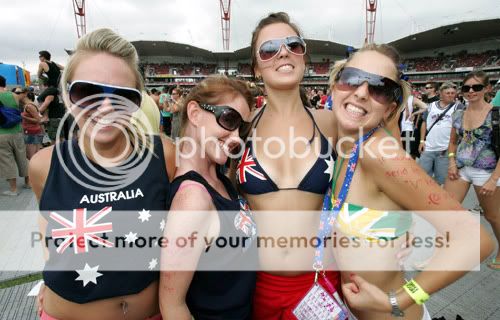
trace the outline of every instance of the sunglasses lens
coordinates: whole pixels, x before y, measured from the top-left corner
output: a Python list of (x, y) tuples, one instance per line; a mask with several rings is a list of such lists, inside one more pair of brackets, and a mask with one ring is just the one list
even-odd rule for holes
[(484, 86), (480, 84), (475, 84), (477, 85), (472, 85), (472, 88), (474, 92), (478, 92), (482, 90), (483, 90)]
[(371, 97), (378, 102), (384, 104), (398, 100), (400, 97), (400, 89), (398, 84), (391, 80), (391, 79), (376, 75), (354, 68), (347, 68), (342, 70), (335, 85), (336, 88), (342, 91), (352, 91), (356, 89), (365, 82), (368, 82), (368, 91)]
[(242, 122), (242, 120), (241, 116), (236, 110), (232, 109), (225, 109), (221, 114), (218, 120), (218, 123), (225, 129), (229, 131), (233, 131), (239, 127)]
[(289, 37), (291, 38), (287, 38), (287, 44), (286, 42), (287, 47), (291, 53), (293, 53), (297, 55), (304, 55), (305, 53), (305, 45), (302, 40), (298, 37)]
[(100, 86), (88, 83), (81, 82), (77, 82), (72, 84), (69, 93), (69, 97), (71, 102), (80, 106), (81, 107), (87, 107), (94, 104), (100, 100), (100, 98), (85, 99), (90, 96), (102, 94), (104, 92)]
[(116, 89), (118, 90), (114, 91), (114, 94), (122, 97), (128, 100), (129, 100), (137, 106), (140, 106), (142, 96), (137, 92), (132, 90), (122, 89)]
[(275, 40), (270, 40), (265, 42), (260, 46), (259, 53), (260, 58), (264, 61), (272, 59), (278, 52), (280, 48), (281, 43), (279, 41)]

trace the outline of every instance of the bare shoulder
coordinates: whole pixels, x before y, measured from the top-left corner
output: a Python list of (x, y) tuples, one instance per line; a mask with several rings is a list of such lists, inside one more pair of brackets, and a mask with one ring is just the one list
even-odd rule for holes
[(328, 138), (334, 138), (336, 141), (337, 131), (336, 119), (333, 111), (324, 109), (310, 109), (315, 121), (318, 126), (319, 130)]
[(206, 188), (200, 183), (193, 181), (188, 180), (181, 183), (178, 190), (173, 199), (170, 211), (180, 210), (199, 211), (203, 211), (212, 210), (214, 207), (210, 196)]
[(40, 200), (41, 195), (48, 176), (51, 164), (52, 155), (54, 150), (54, 146), (49, 146), (51, 147), (44, 148), (37, 152), (31, 159), (29, 163), (29, 175), (32, 188), (38, 200)]
[(172, 181), (175, 175), (176, 167), (176, 146), (172, 139), (164, 134), (160, 134), (163, 150), (166, 168), (167, 168), (167, 173), (169, 177), (169, 180)]

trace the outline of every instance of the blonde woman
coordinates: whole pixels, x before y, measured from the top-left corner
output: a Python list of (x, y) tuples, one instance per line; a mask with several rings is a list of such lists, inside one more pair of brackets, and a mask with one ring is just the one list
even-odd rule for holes
[[(33, 189), (38, 200), (41, 214), (39, 218), (40, 229), (49, 246), (45, 248), (46, 264), (43, 275), (45, 284), (39, 295), (41, 319), (160, 319), (158, 299), (158, 268), (151, 259), (148, 271), (148, 261), (140, 261), (141, 270), (131, 266), (138, 257), (132, 255), (116, 256), (113, 248), (119, 245), (113, 239), (125, 236), (132, 244), (134, 234), (129, 228), (139, 228), (149, 235), (162, 235), (159, 227), (162, 217), (149, 214), (155, 209), (165, 213), (169, 187), (169, 179), (174, 173), (174, 148), (168, 141), (140, 134), (138, 129), (128, 121), (141, 104), (142, 79), (137, 67), (138, 57), (135, 48), (127, 41), (108, 29), (99, 29), (80, 39), (64, 70), (61, 82), (65, 104), (80, 126), (79, 140), (66, 141), (40, 151), (30, 161), (30, 176), (33, 180)], [(118, 260), (126, 271), (103, 270), (106, 264)], [(101, 232), (75, 229), (83, 223), (81, 219), (85, 219), (85, 227), (96, 227), (97, 219), (101, 228), (107, 228)], [(113, 178), (120, 174), (124, 177), (136, 176), (132, 180), (116, 182)], [(131, 211), (133, 224), (126, 224), (126, 213)], [(159, 262), (159, 246), (152, 251)], [(73, 234), (86, 231), (85, 235), (74, 239)]]
[[(478, 241), (480, 235), (480, 260), (485, 259), (492, 249), (492, 241), (483, 227), (475, 220), (451, 197), (431, 179), (390, 135), (383, 125), (396, 117), (407, 97), (409, 91), (406, 83), (400, 79), (398, 54), (392, 47), (385, 45), (368, 45), (358, 51), (331, 72), (331, 85), (335, 108), (340, 143), (331, 191), (327, 195), (325, 206), (330, 212), (325, 214), (325, 226), (334, 220), (334, 238), (348, 240), (348, 245), (334, 247), (335, 257), (341, 271), (344, 297), (355, 317), (359, 319), (389, 319), (393, 316), (402, 316), (406, 319), (431, 319), (430, 315), (422, 304), (430, 295), (465, 275), (465, 271), (422, 272), (407, 284), (393, 254), (405, 240), (405, 235), (412, 225), (411, 212), (400, 212), (407, 210), (417, 211), (443, 235), (447, 231), (452, 232), (449, 248), (435, 255), (429, 263), (428, 269), (453, 270), (463, 270), (474, 267), (468, 259), (477, 255), (476, 246), (471, 242), (469, 234), (460, 231), (465, 227), (469, 230), (478, 230)], [(437, 212), (445, 210), (461, 210), (454, 213), (452, 222), (445, 214)]]

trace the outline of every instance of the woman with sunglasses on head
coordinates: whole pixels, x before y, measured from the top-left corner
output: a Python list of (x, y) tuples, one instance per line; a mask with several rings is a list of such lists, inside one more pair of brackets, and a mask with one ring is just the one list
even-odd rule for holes
[[(467, 109), (457, 110), (453, 115), (453, 123), (448, 150), (449, 165), (448, 170), (448, 178), (445, 183), (445, 189), (454, 195), (459, 202), (463, 201), (472, 183), (486, 219), (492, 226), (496, 239), (500, 242), (500, 162), (494, 150), (493, 142), (492, 105), (484, 100), (485, 94), (491, 90), (488, 76), (482, 71), (473, 71), (465, 76), (461, 90), (468, 103)], [(500, 250), (488, 266), (495, 270), (500, 270)]]
[[(334, 227), (333, 237), (342, 245), (334, 247), (335, 258), (342, 274), (342, 291), (351, 311), (357, 319), (388, 319), (392, 316), (399, 316), (408, 319), (431, 319), (430, 315), (421, 304), (433, 293), (456, 280), (478, 261), (469, 262), (468, 258), (477, 255), (476, 247), (470, 241), (471, 235), (455, 230), (450, 231), (451, 224), (448, 217), (435, 211), (464, 209), (428, 176), (385, 129), (385, 123), (397, 116), (407, 98), (409, 91), (407, 84), (400, 78), (398, 53), (391, 46), (371, 44), (361, 49), (332, 71), (330, 79), (338, 128), (339, 148), (332, 187), (325, 199), (322, 221), (327, 225)], [(432, 224), (440, 233), (453, 232), (448, 243), (450, 247), (435, 255), (429, 263), (428, 269), (459, 270), (451, 272), (423, 272), (405, 284), (404, 272), (399, 269), (398, 262), (394, 257), (412, 223), (411, 212), (402, 210), (419, 210), (418, 214)], [(492, 249), (491, 240), (486, 231), (465, 211), (458, 211), (453, 214), (454, 224), (480, 229), (481, 239), (480, 256), (483, 260)]]
[[(244, 201), (238, 197), (237, 191), (221, 170), (231, 152), (240, 145), (239, 131), (244, 119), (248, 120), (251, 114), (250, 109), (254, 102), (253, 96), (244, 82), (216, 76), (204, 80), (194, 88), (184, 100), (180, 110), (181, 121), (180, 160), (175, 179), (172, 183), (171, 206), (167, 219), (165, 235), (171, 244), (165, 248), (162, 254), (162, 267), (160, 285), (160, 303), (163, 319), (185, 320), (196, 319), (250, 319), (252, 294), (255, 286), (255, 267), (249, 266), (257, 260), (255, 242), (250, 239), (256, 236), (256, 227)], [(202, 239), (228, 239), (232, 242), (239, 237), (247, 237), (251, 243), (232, 249), (219, 248), (219, 241), (208, 242)], [(176, 246), (178, 239), (190, 237), (195, 234), (198, 240), (188, 247)], [(248, 271), (224, 271), (227, 270), (239, 270), (244, 264)]]
[[(169, 181), (175, 170), (175, 147), (161, 137), (143, 135), (130, 121), (132, 112), (137, 111), (141, 103), (142, 78), (138, 70), (138, 57), (135, 48), (127, 41), (108, 29), (99, 29), (81, 38), (65, 69), (61, 80), (64, 100), (69, 111), (75, 118), (80, 130), (79, 139), (62, 142), (38, 152), (30, 161), (30, 175), (41, 212), (39, 219), (40, 230), (45, 241), (44, 252), (46, 260), (43, 276), (45, 284), (38, 296), (41, 319), (161, 319), (158, 300), (158, 264), (160, 252), (159, 246), (136, 255), (127, 250), (139, 236), (161, 236), (160, 226), (163, 215), (150, 214), (154, 210), (164, 213), (167, 208)], [(127, 247), (120, 246), (120, 237), (129, 243)], [(117, 249), (126, 248), (125, 254)], [(144, 257), (146, 252), (154, 257)]]
[[(300, 83), (304, 75), (306, 46), (298, 28), (284, 12), (270, 14), (259, 22), (252, 35), (251, 45), (252, 69), (256, 78), (262, 80), (267, 94), (267, 104), (254, 112), (251, 133), (246, 143), (244, 152), (235, 172), (239, 188), (249, 203), (251, 209), (258, 212), (255, 216), (260, 238), (276, 239), (283, 237), (314, 237), (318, 227), (319, 215), (324, 194), (332, 178), (332, 169), (335, 156), (331, 145), (326, 137), (335, 138), (335, 129), (333, 115), (330, 111), (309, 109), (301, 98)], [(313, 286), (315, 275), (312, 268), (314, 252), (313, 248), (268, 247), (260, 246), (259, 251), (260, 269), (264, 272), (258, 272), (253, 311), (253, 319), (294, 319), (293, 310)], [(328, 271), (319, 281), (331, 293), (339, 289), (339, 273)], [(326, 265), (332, 264), (332, 254), (327, 252)], [(283, 143), (271, 143), (276, 140)], [(291, 140), (300, 142), (294, 144)]]

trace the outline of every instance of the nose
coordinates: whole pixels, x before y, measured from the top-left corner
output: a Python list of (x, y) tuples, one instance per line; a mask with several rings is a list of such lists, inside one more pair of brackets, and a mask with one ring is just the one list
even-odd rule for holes
[(369, 96), (369, 87), (368, 82), (365, 82), (358, 86), (354, 92), (355, 97), (359, 99), (363, 99), (366, 100)]
[(284, 43), (283, 42), (280, 46), (278, 54), (279, 57), (284, 56), (288, 56), (288, 51)]
[(114, 107), (110, 98), (104, 98), (100, 103), (97, 109), (98, 113), (104, 115), (104, 114), (108, 114), (114, 111)]

